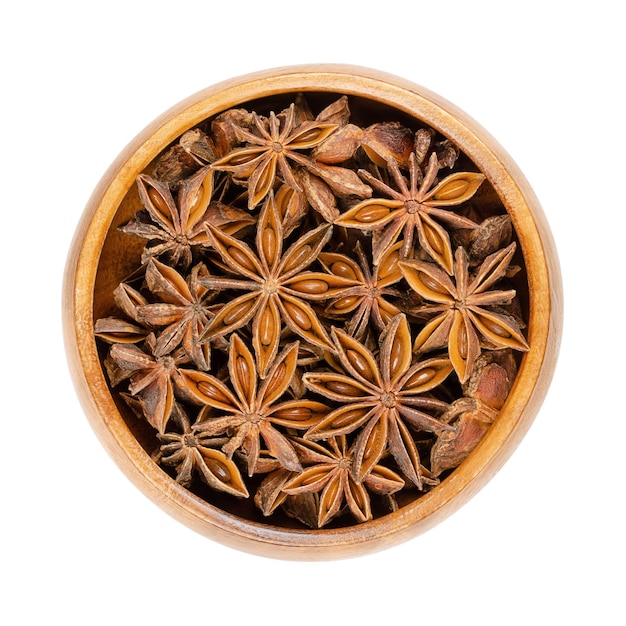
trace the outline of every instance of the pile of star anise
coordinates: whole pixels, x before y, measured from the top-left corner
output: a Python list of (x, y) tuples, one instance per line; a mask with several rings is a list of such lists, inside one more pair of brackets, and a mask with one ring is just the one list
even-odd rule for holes
[(303, 96), (278, 113), (230, 109), (182, 135), (136, 183), (143, 208), (121, 230), (145, 241), (139, 269), (114, 291), (118, 314), (96, 321), (96, 335), (108, 345), (103, 360), (110, 383), (135, 413), (154, 429), (153, 458), (180, 484), (210, 501), (217, 491), (234, 498), (251, 498), (264, 516), (286, 515), (313, 527), (366, 521), (394, 509), (436, 485), (471, 452), (499, 413), (516, 374), (515, 351), (527, 350), (518, 300), (511, 279), (521, 268), (511, 262), (517, 250), (511, 223), (503, 208), (482, 211), (480, 199), (490, 185), (455, 145), (416, 120), (413, 128), (392, 119), (358, 125), (351, 122), (348, 97), (339, 97), (314, 116)]

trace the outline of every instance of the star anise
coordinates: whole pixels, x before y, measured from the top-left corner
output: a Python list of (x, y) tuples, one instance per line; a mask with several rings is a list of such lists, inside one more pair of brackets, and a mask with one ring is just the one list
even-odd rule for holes
[(329, 273), (351, 280), (353, 285), (342, 292), (326, 306), (325, 311), (330, 316), (341, 316), (352, 313), (352, 317), (346, 326), (346, 331), (357, 339), (362, 340), (368, 328), (371, 318), (377, 330), (382, 331), (385, 327), (401, 310), (385, 298), (389, 296), (400, 296), (399, 292), (389, 287), (403, 278), (398, 263), (400, 256), (401, 241), (388, 249), (380, 258), (380, 263), (371, 270), (369, 261), (358, 241), (354, 251), (359, 263), (344, 254), (322, 252), (318, 257)]
[(197, 401), (218, 410), (222, 415), (211, 417), (195, 425), (194, 432), (212, 436), (227, 434), (230, 440), (221, 448), (230, 460), (239, 447), (243, 449), (249, 475), (254, 475), (261, 452), (261, 438), (269, 452), (286, 469), (299, 472), (302, 468), (297, 454), (289, 440), (275, 425), (298, 430), (305, 430), (318, 422), (330, 409), (322, 403), (310, 400), (293, 400), (276, 403), (286, 391), (296, 368), (298, 355), (298, 342), (292, 343), (279, 354), (264, 381), (259, 385), (257, 369), (252, 354), (237, 334), (233, 334), (231, 340), (228, 368), (233, 391), (216, 377), (203, 372), (187, 370), (181, 372), (186, 387)]
[(225, 455), (222, 451), (215, 449), (224, 440), (212, 438), (203, 433), (195, 433), (187, 415), (177, 403), (173, 411), (180, 426), (180, 432), (170, 431), (158, 434), (158, 438), (162, 444), (159, 451), (160, 463), (176, 468), (176, 481), (185, 487), (190, 487), (195, 473), (205, 482), (214, 489), (225, 492), (233, 496), (245, 498), (250, 496), (236, 464)]
[(492, 289), (505, 275), (517, 246), (514, 242), (507, 247), (487, 257), (472, 277), (469, 272), (468, 254), (460, 246), (455, 253), (454, 272), (454, 281), (436, 265), (418, 260), (400, 261), (400, 268), (408, 284), (428, 303), (416, 308), (414, 312), (431, 318), (415, 340), (414, 351), (427, 352), (447, 346), (450, 359), (461, 383), (467, 379), (477, 358), (481, 353), (481, 342), (492, 349), (507, 348), (523, 351), (528, 350), (528, 345), (514, 317), (490, 309), (489, 307), (508, 304), (513, 300), (516, 294), (515, 289), (497, 290)]
[(259, 218), (256, 239), (256, 255), (246, 243), (228, 235), (209, 225), (208, 230), (211, 243), (225, 264), (231, 271), (247, 280), (224, 277), (205, 277), (200, 282), (212, 289), (227, 289), (246, 290), (245, 294), (226, 304), (210, 322), (200, 340), (231, 333), (254, 319), (252, 326), (253, 345), (260, 374), (263, 378), (277, 353), (283, 321), (295, 333), (308, 342), (329, 350), (335, 350), (327, 333), (313, 309), (303, 300), (325, 300), (351, 284), (345, 279), (322, 272), (303, 272), (317, 257), (331, 235), (331, 225), (324, 224), (302, 236), (283, 254), (283, 232), (280, 217), (276, 209), (272, 194), (269, 194)]
[(154, 353), (156, 346), (156, 336), (150, 332), (144, 343), (145, 350), (134, 344), (113, 344), (109, 353), (109, 357), (130, 380), (129, 391), (134, 396), (139, 396), (146, 419), (158, 432), (164, 432), (167, 423), (171, 416), (175, 399), (175, 389), (179, 387), (180, 375), (181, 370), (178, 366), (188, 363), (188, 357), (181, 348), (170, 355), (156, 357)]
[(476, 228), (476, 224), (470, 220), (443, 208), (460, 205), (472, 197), (484, 179), (484, 174), (468, 172), (458, 172), (450, 175), (437, 184), (437, 175), (440, 165), (437, 154), (433, 152), (424, 173), (421, 169), (416, 154), (412, 152), (409, 158), (409, 183), (403, 176), (395, 159), (391, 158), (386, 163), (396, 188), (387, 184), (362, 169), (359, 173), (369, 184), (390, 199), (373, 198), (362, 201), (344, 213), (335, 221), (337, 225), (374, 232), (373, 245), (373, 261), (376, 266), (386, 251), (403, 232), (402, 257), (409, 257), (413, 248), (414, 232), (417, 231), (421, 247), (450, 274), (452, 273), (452, 250), (448, 233), (439, 222), (443, 222), (455, 228)]
[(381, 465), (374, 465), (361, 483), (355, 480), (353, 473), (354, 444), (349, 448), (345, 435), (328, 438), (328, 447), (302, 439), (294, 439), (293, 444), (305, 468), (302, 472), (288, 480), (281, 489), (288, 495), (296, 495), (321, 492), (319, 499), (317, 527), (321, 528), (342, 512), (345, 503), (355, 519), (359, 522), (370, 520), (372, 516), (369, 492), (387, 494), (395, 493), (404, 487), (404, 480), (396, 473)]
[(390, 453), (405, 476), (420, 489), (423, 485), (423, 474), (417, 447), (408, 426), (417, 431), (425, 431), (437, 434), (450, 427), (424, 411), (443, 411), (447, 404), (426, 395), (445, 380), (453, 369), (448, 358), (437, 357), (411, 364), (412, 352), (410, 328), (405, 316), (400, 314), (391, 321), (381, 336), (378, 358), (359, 342), (341, 330), (333, 329), (333, 336), (338, 358), (346, 374), (331, 372), (304, 373), (303, 380), (307, 388), (325, 397), (343, 404), (306, 432), (304, 438), (315, 441), (359, 431), (355, 442), (353, 468), (355, 480), (360, 484), (379, 462), (385, 453)]
[(252, 113), (255, 133), (233, 123), (233, 129), (237, 137), (245, 146), (235, 150), (213, 163), (213, 169), (231, 172), (235, 180), (246, 181), (248, 189), (248, 206), (251, 210), (262, 201), (274, 186), (277, 170), (284, 182), (294, 189), (302, 190), (293, 173), (289, 160), (305, 166), (310, 164), (309, 160), (298, 152), (316, 147), (337, 128), (337, 124), (314, 121), (305, 121), (295, 127), (295, 109), (293, 103), (286, 111), (283, 117), (271, 112), (267, 126), (256, 113)]
[(210, 221), (217, 225), (221, 225), (229, 232), (236, 232), (245, 225), (254, 222), (254, 218), (242, 211), (216, 203), (212, 203), (214, 171), (209, 165), (201, 169), (191, 177), (181, 182), (176, 201), (173, 196), (168, 185), (144, 174), (138, 176), (137, 183), (140, 198), (149, 218), (147, 222), (141, 213), (120, 229), (124, 232), (147, 240), (151, 243), (145, 247), (142, 256), (142, 264), (154, 257), (162, 257), (173, 265), (190, 266), (192, 262), (192, 248), (199, 246), (209, 246), (209, 241), (205, 226)]
[(146, 298), (138, 291), (126, 283), (120, 283), (113, 293), (115, 303), (126, 317), (110, 316), (96, 320), (94, 327), (95, 335), (109, 344), (120, 343), (137, 343), (144, 340), (150, 332), (150, 329), (140, 322), (137, 316), (137, 307), (147, 304)]
[(146, 282), (149, 289), (160, 301), (146, 304), (136, 307), (138, 321), (153, 327), (166, 327), (158, 336), (155, 346), (154, 357), (161, 357), (171, 352), (182, 343), (185, 351), (188, 356), (199, 369), (206, 370), (210, 369), (210, 342), (199, 343), (199, 337), (213, 315), (209, 308), (209, 302), (216, 295), (201, 284), (201, 279), (209, 274), (204, 264), (199, 264), (194, 267), (186, 280), (174, 269), (154, 259), (150, 259), (146, 269)]

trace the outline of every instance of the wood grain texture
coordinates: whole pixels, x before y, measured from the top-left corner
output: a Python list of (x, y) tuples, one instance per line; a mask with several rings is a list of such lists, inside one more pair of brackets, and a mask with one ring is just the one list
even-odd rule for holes
[[(67, 261), (63, 297), (64, 332), (67, 355), (76, 390), (93, 429), (115, 462), (134, 484), (166, 512), (198, 532), (234, 548), (274, 558), (319, 560), (351, 557), (383, 549), (423, 533), (459, 508), (492, 478), (517, 447), (538, 412), (554, 373), (561, 336), (563, 299), (557, 253), (544, 213), (530, 186), (511, 158), (481, 126), (453, 105), (424, 88), (397, 77), (359, 67), (335, 65), (284, 67), (229, 80), (197, 93), (163, 114), (143, 131), (123, 151), (107, 171), (89, 201), (77, 229)], [(342, 529), (298, 530), (255, 522), (212, 506), (180, 486), (153, 462), (140, 443), (141, 436), (130, 430), (120, 408), (113, 398), (103, 374), (93, 332), (94, 320), (106, 314), (111, 304), (111, 292), (138, 260), (142, 244), (117, 232), (117, 226), (127, 221), (139, 205), (134, 179), (176, 138), (202, 121), (224, 110), (258, 98), (297, 92), (345, 94), (390, 106), (409, 116), (420, 119), (452, 140), (483, 172), (509, 213), (517, 234), (528, 277), (528, 338), (531, 349), (523, 355), (515, 384), (500, 415), (477, 448), (448, 478), (426, 495), (379, 519)]]

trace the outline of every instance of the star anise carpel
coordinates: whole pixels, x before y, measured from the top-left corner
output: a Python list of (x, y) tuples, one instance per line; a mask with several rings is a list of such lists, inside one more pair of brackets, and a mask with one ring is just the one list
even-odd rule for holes
[(199, 499), (251, 519), (316, 529), (361, 524), (399, 510), (449, 478), (508, 407), (506, 402), (517, 372), (515, 351), (528, 350), (524, 319), (532, 300), (525, 291), (526, 269), (512, 220), (495, 188), (454, 142), (406, 113), (386, 120), (390, 107), (370, 109), (366, 99), (323, 92), (268, 97), (214, 114), (173, 139), (138, 177), (123, 206), (139, 208), (120, 230), (144, 241), (127, 247), (133, 258), (119, 266), (130, 270), (99, 306), (93, 329), (105, 379), (129, 429), (177, 490), (182, 486)]
[(418, 234), (420, 247), (434, 260), (448, 272), (452, 273), (452, 252), (449, 233), (439, 222), (455, 228), (476, 228), (476, 223), (447, 209), (464, 203), (473, 196), (484, 179), (484, 174), (469, 172), (455, 172), (437, 183), (437, 175), (441, 165), (436, 153), (432, 152), (424, 173), (420, 167), (416, 154), (412, 152), (409, 158), (409, 182), (405, 179), (396, 160), (391, 157), (386, 164), (394, 185), (385, 183), (364, 170), (359, 170), (362, 178), (386, 198), (372, 198), (359, 203), (344, 213), (335, 221), (336, 225), (374, 231), (373, 250), (373, 264), (378, 264), (385, 251), (396, 242), (402, 232), (403, 237), (402, 256), (408, 257), (413, 247), (414, 232)]
[(308, 389), (342, 405), (304, 433), (304, 438), (317, 441), (340, 435), (347, 435), (359, 429), (354, 451), (354, 477), (359, 483), (366, 477), (387, 451), (392, 455), (403, 474), (420, 489), (423, 485), (421, 464), (417, 446), (408, 428), (438, 434), (448, 426), (426, 411), (441, 412), (447, 405), (427, 394), (444, 381), (453, 369), (448, 358), (435, 357), (412, 364), (411, 333), (405, 316), (401, 313), (391, 321), (382, 335), (378, 357), (360, 343), (341, 330), (332, 329), (337, 355), (345, 373), (326, 372), (304, 373), (303, 380)]
[(480, 266), (474, 275), (470, 275), (468, 256), (462, 246), (456, 250), (453, 274), (454, 281), (436, 265), (417, 260), (400, 261), (400, 268), (407, 282), (426, 302), (414, 312), (432, 316), (430, 320), (415, 339), (414, 351), (426, 352), (447, 346), (449, 357), (461, 382), (467, 379), (477, 358), (481, 352), (481, 344), (493, 349), (510, 348), (525, 352), (529, 347), (514, 317), (495, 311), (493, 307), (510, 303), (516, 295), (514, 289), (496, 290), (492, 289), (505, 275), (511, 259), (515, 252), (516, 244), (512, 243), (507, 247), (488, 256)]

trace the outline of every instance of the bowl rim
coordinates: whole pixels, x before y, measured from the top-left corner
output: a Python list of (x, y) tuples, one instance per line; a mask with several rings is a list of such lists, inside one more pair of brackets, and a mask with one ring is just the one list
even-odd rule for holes
[[(81, 404), (95, 433), (118, 466), (141, 491), (172, 516), (205, 536), (240, 550), (274, 558), (320, 560), (357, 556), (390, 547), (425, 532), (460, 508), (494, 476), (518, 446), (533, 421), (546, 394), (556, 366), (562, 327), (562, 284), (556, 249), (543, 209), (523, 174), (497, 141), (471, 117), (440, 96), (403, 78), (359, 66), (326, 64), (289, 66), (257, 72), (217, 83), (183, 100), (153, 121), (125, 147), (100, 180), (86, 206), (75, 233), (66, 263), (63, 293), (63, 321), (65, 345), (70, 372)], [(184, 132), (220, 112), (250, 100), (285, 93), (325, 92), (376, 99), (430, 125), (454, 142), (486, 175), (512, 219), (526, 267), (529, 287), (528, 351), (522, 358), (516, 381), (498, 418), (470, 456), (435, 489), (397, 511), (365, 523), (338, 529), (294, 530), (250, 521), (225, 512), (192, 494), (159, 468), (131, 433), (115, 405), (101, 367), (94, 336), (93, 289), (104, 240), (118, 208), (137, 177), (155, 157)]]

